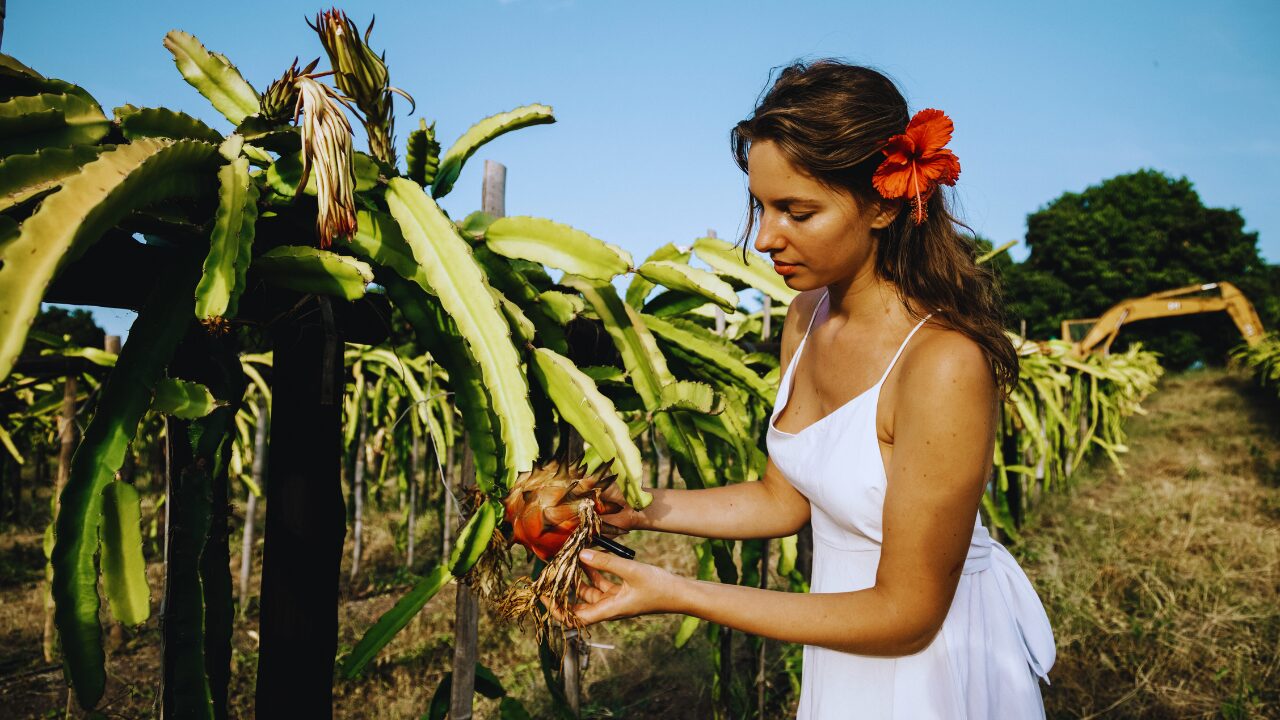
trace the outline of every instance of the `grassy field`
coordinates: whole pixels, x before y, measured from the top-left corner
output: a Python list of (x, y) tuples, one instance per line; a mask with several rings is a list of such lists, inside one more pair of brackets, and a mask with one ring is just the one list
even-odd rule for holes
[(1280, 442), (1280, 407), (1245, 377), (1217, 370), (1165, 377), (1159, 390), (1144, 403), (1148, 415), (1131, 420), (1125, 474), (1095, 460), (1071, 493), (1044, 498), (1016, 552), (1045, 603), (1057, 638), (1058, 660), (1044, 697), (1052, 718), (1213, 718), (1280, 717)]
[[(1051, 718), (1209, 718), (1280, 717), (1280, 411), (1239, 374), (1207, 371), (1167, 377), (1146, 404), (1149, 415), (1132, 419), (1125, 475), (1102, 460), (1082, 469), (1070, 492), (1042, 497), (1019, 544), (1012, 548), (1044, 599), (1058, 639), (1058, 661), (1044, 694)], [(681, 651), (670, 644), (680, 619), (661, 616), (617, 623), (596, 629), (585, 684), (585, 717), (710, 718), (711, 645), (701, 632)], [(40, 657), (42, 560), (37, 522), (29, 528), (9, 528), (0, 540), (0, 713), (14, 718), (61, 717), (67, 694), (57, 667), (46, 666)], [(422, 715), (451, 659), (452, 587), (425, 608), (359, 681), (336, 683), (335, 716), (345, 718), (416, 718)], [(347, 589), (341, 611), (341, 648), (349, 648), (406, 587), (400, 551), (387, 530), (392, 516), (369, 520), (364, 579)], [(143, 628), (109, 634), (109, 717), (149, 717), (158, 687), (159, 633), (155, 615)], [(537, 718), (550, 716), (535, 647), (526, 633), (484, 615), (481, 627), (481, 658)], [(249, 615), (236, 629), (233, 704), (236, 717), (250, 717), (256, 655), (256, 621), (251, 603)], [(690, 539), (635, 533), (627, 540), (644, 558), (687, 574), (694, 570)], [(776, 718), (792, 713), (783, 648), (771, 647), (769, 674)], [(435, 528), (423, 522), (421, 552), (432, 553)], [(476, 717), (496, 717), (496, 702), (480, 700)], [(752, 673), (744, 643), (740, 643), (739, 675)], [(160, 566), (151, 567), (154, 600), (159, 598)]]

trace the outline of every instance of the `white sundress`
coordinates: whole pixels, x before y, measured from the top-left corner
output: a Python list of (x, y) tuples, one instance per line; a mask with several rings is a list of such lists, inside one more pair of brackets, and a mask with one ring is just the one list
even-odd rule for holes
[[(898, 657), (861, 656), (816, 646), (804, 646), (801, 696), (797, 716), (800, 720), (873, 719), (1016, 720), (1045, 717), (1037, 676), (1046, 679), (1055, 657), (1054, 640), (1048, 618), (1030, 582), (1006, 549), (991, 538), (978, 516), (961, 577), (944, 624), (930, 645), (916, 654)], [(767, 436), (768, 455), (787, 479), (810, 500), (813, 537), (812, 592), (850, 592), (874, 586), (882, 544), (882, 514), (887, 480), (876, 433), (876, 407), (881, 387), (912, 336), (928, 319), (928, 315), (909, 333), (876, 385), (794, 435), (778, 430), (773, 422), (788, 400), (796, 367), (815, 320), (829, 302), (824, 294), (781, 381)]]

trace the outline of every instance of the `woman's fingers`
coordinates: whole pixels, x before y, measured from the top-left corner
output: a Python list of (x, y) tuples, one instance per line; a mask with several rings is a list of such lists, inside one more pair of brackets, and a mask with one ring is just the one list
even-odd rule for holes
[(603, 574), (599, 571), (584, 565), (582, 568), (587, 575), (594, 587), (601, 591), (608, 592), (617, 587), (615, 583), (613, 583), (603, 576)]
[(603, 490), (599, 498), (603, 506), (601, 519), (607, 524), (604, 531), (607, 536), (612, 537), (619, 532), (624, 532), (636, 525), (637, 513), (627, 505), (621, 489), (617, 483), (613, 483)]
[(545, 596), (541, 596), (542, 602), (547, 611), (556, 622), (562, 625), (569, 625), (566, 619), (556, 608), (555, 603), (551, 602), (549, 597)]
[[(574, 613), (581, 622), (589, 624), (601, 621), (663, 611), (667, 607), (665, 595), (670, 591), (670, 584), (664, 580), (669, 574), (647, 564), (592, 550), (581, 550), (579, 554), (580, 564), (590, 583), (579, 580), (578, 589), (580, 602), (575, 608)], [(607, 579), (605, 572), (620, 578), (617, 582)]]
[(581, 603), (574, 607), (574, 613), (580, 622), (585, 625), (590, 625), (598, 622), (617, 618), (620, 614), (615, 610), (616, 600), (614, 596), (603, 597), (599, 602), (587, 604)]
[(605, 487), (600, 495), (601, 500), (607, 503), (623, 508), (628, 508), (625, 498), (625, 496), (619, 484), (615, 482)]
[(580, 582), (577, 588), (577, 598), (582, 602), (588, 604), (594, 604), (599, 602), (606, 597), (606, 592), (599, 588)]
[(579, 558), (583, 565), (594, 569), (611, 573), (625, 580), (629, 578), (637, 569), (643, 566), (641, 563), (602, 552), (584, 549), (579, 552)]
[(629, 530), (617, 526), (609, 523), (608, 519), (611, 517), (618, 518), (618, 514), (612, 515), (601, 515), (602, 522), (601, 533), (608, 538), (616, 538), (628, 534)]

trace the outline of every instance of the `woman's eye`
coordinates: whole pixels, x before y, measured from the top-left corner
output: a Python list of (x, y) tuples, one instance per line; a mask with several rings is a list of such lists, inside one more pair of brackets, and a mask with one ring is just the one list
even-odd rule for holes
[(788, 212), (787, 214), (792, 221), (797, 222), (803, 222), (809, 219), (813, 214), (812, 212), (808, 213), (798, 213)]

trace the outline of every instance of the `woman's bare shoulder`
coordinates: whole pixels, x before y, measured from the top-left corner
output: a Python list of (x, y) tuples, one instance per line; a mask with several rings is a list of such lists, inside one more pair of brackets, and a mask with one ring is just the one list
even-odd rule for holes
[(922, 396), (929, 396), (943, 389), (959, 390), (964, 396), (990, 396), (995, 390), (993, 369), (985, 351), (979, 343), (964, 333), (934, 322), (928, 322), (921, 330), (901, 360), (899, 386), (912, 396), (918, 390)]

